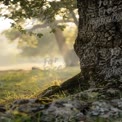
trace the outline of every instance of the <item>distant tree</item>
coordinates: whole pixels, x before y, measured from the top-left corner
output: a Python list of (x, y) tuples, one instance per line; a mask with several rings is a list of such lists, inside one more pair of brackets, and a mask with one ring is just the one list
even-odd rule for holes
[[(53, 1), (47, 0), (19, 0), (15, 1), (7, 0), (1, 0), (1, 4), (2, 3), (7, 6), (7, 10), (9, 10), (9, 12), (3, 13), (6, 17), (14, 20), (14, 22), (13, 26), (17, 25), (18, 26), (15, 26), (19, 28), (21, 32), (25, 32), (23, 28), (19, 25), (23, 20), (29, 18), (29, 19), (33, 18), (37, 18), (40, 22), (40, 23), (35, 25), (29, 30), (27, 31), (32, 32), (36, 30), (36, 29), (43, 28), (49, 26), (54, 34), (57, 41), (57, 43), (62, 54), (67, 65), (69, 65), (67, 61), (68, 54), (70, 54), (71, 53), (66, 44), (66, 42), (63, 34), (62, 31), (64, 29), (64, 25), (61, 24), (63, 23), (70, 22), (74, 22), (77, 26), (78, 24), (77, 18), (75, 14), (76, 6), (76, 1), (72, 0), (51, 0)], [(69, 59), (71, 63), (71, 65), (76, 63), (78, 60), (75, 63), (75, 60), (73, 62), (73, 59)], [(57, 20), (56, 18), (57, 14), (59, 17), (63, 19)], [(42, 34), (38, 34), (38, 36), (42, 36)], [(79, 59), (76, 57), (75, 55), (75, 59), (77, 59)]]
[[(12, 41), (17, 41), (18, 43), (18, 48), (22, 49), (21, 50), (20, 56), (21, 55), (27, 57), (34, 57), (38, 56), (45, 57), (47, 55), (53, 55), (58, 56), (60, 53), (59, 49), (58, 49), (54, 35), (51, 33), (49, 33), (50, 29), (45, 28), (45, 29), (42, 30), (44, 31), (40, 31), (43, 35), (40, 39), (38, 36), (27, 34), (23, 34), (19, 31), (16, 29), (13, 28), (5, 31), (3, 31), (3, 34), (5, 34), (9, 41), (14, 42)], [(50, 42), (50, 38), (52, 39)], [(49, 48), (52, 47), (54, 48)], [(48, 42), (48, 46), (47, 44)]]

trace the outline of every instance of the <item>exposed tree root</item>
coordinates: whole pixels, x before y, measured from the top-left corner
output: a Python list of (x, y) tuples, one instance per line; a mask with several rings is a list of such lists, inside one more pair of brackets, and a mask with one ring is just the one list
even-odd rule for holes
[(48, 97), (57, 93), (60, 93), (61, 91), (65, 91), (71, 94), (75, 92), (74, 91), (78, 90), (82, 91), (80, 90), (85, 90), (89, 88), (89, 83), (86, 81), (84, 79), (81, 75), (81, 73), (78, 74), (64, 82), (59, 86), (52, 86), (48, 88), (45, 90), (43, 91), (41, 95), (38, 96), (43, 97)]

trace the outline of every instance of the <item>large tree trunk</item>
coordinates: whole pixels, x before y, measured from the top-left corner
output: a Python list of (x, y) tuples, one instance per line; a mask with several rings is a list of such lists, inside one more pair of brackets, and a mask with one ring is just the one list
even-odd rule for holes
[(121, 81), (122, 83), (122, 1), (120, 0), (77, 0), (79, 16), (79, 27), (77, 39), (76, 39), (74, 47), (77, 54), (80, 59), (81, 74), (83, 75), (85, 79), (91, 81), (96, 81), (94, 82), (99, 83), (102, 81), (114, 81), (112, 80)]

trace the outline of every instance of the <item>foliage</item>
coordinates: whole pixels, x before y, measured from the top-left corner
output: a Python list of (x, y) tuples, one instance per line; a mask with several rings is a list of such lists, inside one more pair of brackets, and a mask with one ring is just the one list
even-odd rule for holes
[[(4, 32), (7, 37), (13, 41), (14, 39), (18, 39), (19, 44), (19, 48), (21, 48), (24, 55), (36, 55), (38, 56), (40, 52), (43, 53), (42, 48), (44, 43), (41, 43), (40, 38), (45, 34), (47, 37), (47, 32), (46, 34), (42, 32), (46, 27), (50, 27), (51, 30), (49, 31), (55, 33), (55, 29), (58, 28), (59, 28), (63, 31), (66, 25), (66, 22), (74, 22), (75, 24), (78, 23), (74, 20), (76, 20), (75, 12), (76, 8), (76, 1), (72, 0), (27, 0), (4, 0), (0, 0), (1, 6), (0, 13), (0, 15), (13, 20), (12, 24), (11, 24), (14, 29)], [(28, 18), (29, 19), (32, 21), (28, 21), (33, 23), (33, 27), (31, 29), (27, 29), (25, 25), (25, 24)], [(47, 40), (46, 43), (48, 43), (52, 47), (54, 43), (52, 41), (55, 38), (48, 38), (52, 40), (49, 42)], [(35, 30), (40, 28), (44, 29), (40, 32)], [(70, 40), (75, 40), (73, 36), (73, 39), (67, 39), (66, 37), (66, 42)], [(55, 48), (55, 44), (54, 46), (55, 52), (59, 52), (60, 51)], [(48, 46), (44, 49), (46, 50), (46, 48), (50, 48)], [(19, 29), (20, 32), (16, 31)], [(37, 47), (41, 46), (40, 49)], [(4, 5), (3, 7), (2, 5), (3, 3)], [(28, 23), (29, 25), (31, 24), (29, 23)], [(21, 34), (22, 32), (23, 34), (23, 35)]]
[[(56, 16), (54, 15), (61, 14), (59, 13), (64, 14), (63, 17), (65, 18), (67, 11), (71, 9), (71, 10), (76, 9), (76, 1), (72, 0), (43, 0), (39, 1), (41, 0), (15, 0), (17, 1), (11, 0), (0, 0), (6, 5), (6, 7), (7, 5), (9, 10), (12, 14), (8, 16), (7, 14), (7, 16), (13, 19), (17, 18), (19, 19), (24, 18), (28, 18), (35, 17), (33, 18), (40, 17), (41, 17), (42, 21), (44, 19), (50, 18), (50, 20)], [(62, 10), (62, 8), (64, 9), (66, 10)], [(40, 16), (41, 15), (43, 16)]]
[(23, 34), (16, 29), (10, 29), (3, 32), (3, 34), (5, 34), (7, 38), (11, 41), (17, 40), (18, 42), (18, 47), (27, 47), (28, 46), (33, 48), (36, 47), (38, 42), (37, 41), (37, 37), (33, 35), (27, 34), (28, 33), (24, 34)]
[[(35, 35), (31, 35), (31, 36), (28, 34), (23, 34), (17, 30), (15, 29), (13, 29), (7, 30), (3, 32), (10, 41), (12, 42), (16, 40), (18, 43), (18, 48), (22, 49), (21, 50), (21, 51), (20, 55), (25, 56), (45, 56), (46, 54), (53, 55), (59, 55), (60, 53), (58, 48), (55, 42), (56, 41), (54, 35), (51, 33), (49, 33), (50, 29), (49, 28), (46, 28), (42, 30), (41, 28), (39, 32), (43, 34), (44, 36), (40, 38), (36, 37)], [(51, 49), (50, 51), (50, 47), (54, 47)], [(47, 44), (48, 42), (48, 46)]]
[[(9, 41), (12, 42), (16, 40), (18, 43), (18, 48), (22, 49), (21, 50), (21, 51), (20, 55), (25, 56), (44, 56), (48, 53), (50, 55), (59, 55), (60, 53), (60, 52), (56, 43), (56, 40), (54, 34), (50, 33), (51, 29), (49, 28), (39, 29), (38, 31), (42, 37), (40, 38), (39, 38), (36, 36), (32, 34), (32, 35), (25, 33), (27, 34), (22, 34), (21, 32), (16, 29), (13, 28), (5, 31), (3, 31), (3, 34), (5, 34)], [(66, 42), (69, 47), (69, 48), (73, 48), (74, 41), (76, 37), (76, 30), (75, 25), (71, 25), (73, 26), (69, 26), (64, 29), (63, 34), (65, 38)], [(52, 47), (54, 48), (50, 50), (50, 47)]]
[[(42, 22), (51, 23), (55, 21), (57, 15), (61, 17), (63, 20), (67, 20), (71, 19), (72, 15), (73, 13), (74, 15), (74, 11), (76, 8), (76, 1), (72, 0), (41, 0), (0, 0), (2, 5), (3, 4), (6, 5), (2, 7), (1, 10), (1, 15), (13, 20), (14, 20), (13, 26), (17, 25), (15, 24), (19, 25), (18, 27), (21, 31), (24, 29), (20, 28), (20, 27), (19, 23), (25, 21), (25, 19), (30, 18), (28, 19), (36, 18)], [(4, 9), (8, 11), (6, 12), (4, 12)], [(53, 26), (55, 26), (54, 24)]]

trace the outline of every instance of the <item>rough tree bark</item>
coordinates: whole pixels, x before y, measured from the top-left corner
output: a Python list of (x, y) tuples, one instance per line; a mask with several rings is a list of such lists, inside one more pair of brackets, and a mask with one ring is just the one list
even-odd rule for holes
[(101, 82), (104, 81), (108, 82), (109, 81), (117, 81), (122, 82), (122, 1), (120, 0), (77, 0), (78, 9), (79, 15), (79, 21), (78, 34), (74, 47), (75, 51), (80, 59), (80, 61), (81, 75), (87, 80), (96, 82), (96, 84)]

